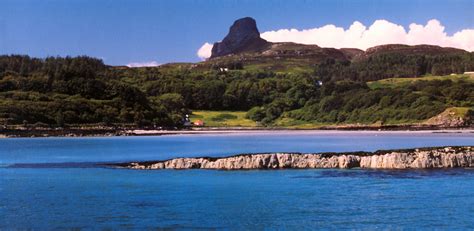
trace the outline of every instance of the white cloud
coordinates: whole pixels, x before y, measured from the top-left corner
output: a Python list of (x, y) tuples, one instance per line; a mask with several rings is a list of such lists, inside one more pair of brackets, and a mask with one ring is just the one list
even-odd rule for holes
[(282, 29), (275, 31), (268, 31), (261, 34), (262, 38), (272, 42), (292, 42), (306, 44), (315, 44), (323, 47), (346, 48), (357, 48), (365, 50), (370, 47), (386, 44), (406, 44), (410, 45), (425, 44), (437, 45), (447, 47), (454, 47), (464, 49), (470, 51), (474, 51), (474, 29), (465, 29), (457, 32), (450, 36), (445, 32), (445, 28), (437, 19), (432, 19), (424, 25), (414, 23), (410, 24), (407, 31), (403, 26), (384, 20), (376, 20), (373, 24), (368, 27), (357, 21), (356, 21), (347, 29), (330, 24), (321, 27), (301, 30), (293, 29)]
[(150, 61), (148, 62), (136, 62), (127, 64), (126, 66), (131, 67), (155, 67), (161, 65), (161, 64), (155, 61)]
[(204, 60), (210, 57), (211, 56), (211, 52), (213, 45), (211, 44), (206, 42), (201, 46), (197, 52), (198, 57)]

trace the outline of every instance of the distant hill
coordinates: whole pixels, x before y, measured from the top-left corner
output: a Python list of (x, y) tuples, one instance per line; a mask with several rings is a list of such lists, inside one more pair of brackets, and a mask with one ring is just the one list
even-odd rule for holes
[(364, 52), (356, 56), (357, 59), (363, 58), (367, 58), (375, 55), (386, 54), (394, 54), (394, 53), (398, 54), (411, 55), (415, 54), (420, 55), (438, 55), (461, 54), (470, 53), (461, 49), (447, 47), (443, 47), (432, 45), (415, 45), (413, 46), (401, 44), (388, 44), (386, 45), (382, 45), (369, 48)]
[[(354, 48), (344, 48), (340, 49), (330, 48), (323, 48), (316, 45), (309, 45), (286, 42), (272, 43), (261, 38), (255, 20), (249, 17), (246, 17), (235, 21), (233, 25), (230, 27), (229, 32), (222, 41), (214, 44), (210, 59), (199, 64), (200, 67), (210, 67), (245, 66), (251, 69), (254, 68), (277, 71), (298, 70), (312, 70), (319, 64), (328, 60), (334, 60), (340, 62), (357, 62), (364, 61), (371, 57), (375, 57), (383, 55), (426, 56), (456, 56), (469, 55), (470, 53), (464, 50), (430, 45), (417, 45), (413, 46), (398, 44), (388, 44), (369, 48), (365, 51)], [(438, 73), (441, 74), (449, 74), (447, 73)]]

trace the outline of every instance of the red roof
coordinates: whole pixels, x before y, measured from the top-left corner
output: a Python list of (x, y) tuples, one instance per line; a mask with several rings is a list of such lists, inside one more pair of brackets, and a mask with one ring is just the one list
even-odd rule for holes
[(204, 121), (200, 120), (197, 120), (193, 122), (194, 125), (199, 126), (203, 126), (204, 125)]

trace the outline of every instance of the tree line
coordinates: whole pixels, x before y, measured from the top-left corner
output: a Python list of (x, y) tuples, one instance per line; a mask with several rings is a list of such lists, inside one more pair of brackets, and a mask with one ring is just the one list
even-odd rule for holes
[(474, 58), (471, 54), (428, 56), (401, 56), (397, 54), (384, 54), (357, 62), (343, 62), (328, 60), (319, 64), (312, 73), (298, 72), (247, 71), (244, 66), (223, 71), (215, 67), (205, 70), (192, 68), (192, 65), (142, 68), (127, 68), (106, 66), (101, 60), (85, 56), (75, 57), (50, 57), (42, 59), (16, 55), (0, 56), (0, 120), (5, 124), (43, 124), (49, 126), (64, 126), (70, 124), (80, 124), (99, 123), (107, 125), (116, 124), (132, 124), (136, 126), (181, 126), (184, 115), (193, 110), (231, 110), (248, 111), (248, 117), (265, 125), (271, 125), (280, 118), (291, 118), (296, 120), (323, 123), (361, 123), (422, 120), (430, 117), (451, 106), (474, 107), (473, 83), (468, 81), (418, 81), (411, 85), (392, 88), (370, 89), (366, 82), (391, 77), (406, 77), (455, 73), (471, 70), (474, 66)]
[(427, 75), (448, 75), (454, 73), (462, 74), (466, 71), (474, 71), (474, 52), (467, 53), (447, 54), (433, 55), (392, 53), (378, 54), (359, 60), (353, 62), (347, 61), (341, 61), (330, 59), (318, 64), (314, 74), (320, 77), (325, 81), (349, 80), (358, 81), (373, 81), (387, 78), (406, 77), (417, 77)]

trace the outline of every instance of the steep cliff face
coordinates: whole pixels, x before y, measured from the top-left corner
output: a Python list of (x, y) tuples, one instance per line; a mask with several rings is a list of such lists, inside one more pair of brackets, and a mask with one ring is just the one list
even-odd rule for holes
[(264, 50), (270, 43), (260, 37), (260, 34), (257, 28), (256, 22), (253, 18), (248, 17), (242, 18), (234, 22), (234, 24), (230, 27), (229, 32), (225, 38), (220, 42), (214, 43), (211, 53), (211, 58), (220, 56), (224, 56), (230, 54), (235, 54), (245, 52), (255, 52)]
[(326, 153), (314, 154), (284, 153), (241, 155), (219, 158), (178, 158), (165, 161), (137, 163), (137, 162), (121, 165), (123, 167), (134, 169), (216, 169), (227, 170), (250, 169), (276, 169), (299, 168), (357, 168), (380, 169), (408, 169), (431, 168), (443, 168), (474, 167), (474, 150), (472, 146), (466, 147), (450, 147), (389, 151), (383, 151), (372, 153), (361, 152), (357, 153)]

